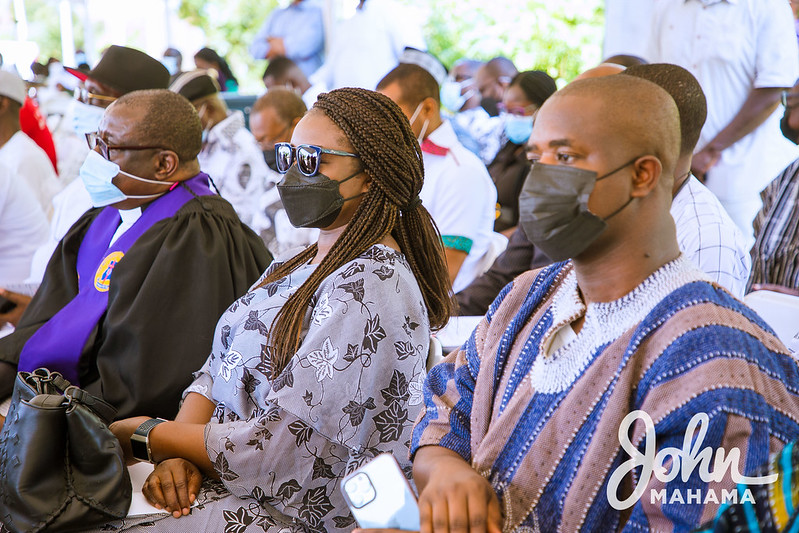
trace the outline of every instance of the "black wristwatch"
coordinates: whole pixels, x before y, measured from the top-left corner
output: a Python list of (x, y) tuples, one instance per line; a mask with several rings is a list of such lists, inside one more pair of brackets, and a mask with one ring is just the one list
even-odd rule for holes
[(149, 440), (149, 434), (152, 429), (159, 424), (167, 420), (158, 418), (154, 418), (146, 421), (139, 426), (130, 437), (130, 441), (132, 450), (133, 457), (139, 460), (152, 463), (152, 455)]

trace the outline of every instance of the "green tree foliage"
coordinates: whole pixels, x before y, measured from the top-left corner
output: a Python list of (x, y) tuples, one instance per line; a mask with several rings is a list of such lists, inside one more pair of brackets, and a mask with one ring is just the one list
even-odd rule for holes
[(256, 61), (249, 55), (248, 48), (258, 30), (263, 24), (270, 12), (278, 6), (277, 0), (181, 0), (178, 12), (180, 17), (203, 30), (207, 37), (207, 46), (217, 51), (221, 56), (225, 57), (244, 90), (251, 89), (246, 92), (258, 92), (263, 88), (261, 77), (267, 61)]
[(536, 69), (545, 71), (563, 83), (570, 80), (579, 73), (600, 62), (603, 33), (604, 12), (602, 0), (561, 0), (557, 3), (538, 0), (518, 0), (486, 2), (482, 0), (405, 0), (406, 4), (420, 6), (428, 4), (430, 11), (424, 28), (429, 50), (438, 57), (449, 67), (459, 58), (464, 57), (486, 60), (501, 54), (512, 59), (520, 70)]

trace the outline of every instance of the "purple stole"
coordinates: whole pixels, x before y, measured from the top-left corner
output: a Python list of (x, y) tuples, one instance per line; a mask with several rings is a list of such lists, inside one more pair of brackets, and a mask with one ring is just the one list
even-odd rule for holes
[(156, 223), (172, 216), (195, 196), (214, 195), (209, 188), (207, 174), (201, 173), (184, 182), (192, 192), (181, 186), (175, 186), (166, 193), (149, 204), (135, 223), (110, 246), (111, 240), (119, 226), (120, 218), (118, 210), (110, 206), (103, 209), (92, 222), (83, 239), (78, 252), (77, 265), (79, 292), (73, 299), (34, 333), (24, 346), (19, 359), (18, 370), (30, 372), (41, 367), (60, 372), (65, 378), (74, 384), (79, 383), (78, 364), (84, 347), (90, 335), (107, 309), (111, 275), (114, 268), (137, 239)]

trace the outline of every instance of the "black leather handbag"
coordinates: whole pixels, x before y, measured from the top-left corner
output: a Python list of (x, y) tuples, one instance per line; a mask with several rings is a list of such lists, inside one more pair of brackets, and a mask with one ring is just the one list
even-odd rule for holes
[(18, 372), (14, 388), (11, 406), (0, 435), (0, 519), (6, 528), (16, 532), (69, 531), (84, 529), (126, 516), (131, 502), (131, 482), (120, 444), (108, 427), (116, 412), (114, 407), (71, 384), (58, 373), (41, 368), (31, 372)]

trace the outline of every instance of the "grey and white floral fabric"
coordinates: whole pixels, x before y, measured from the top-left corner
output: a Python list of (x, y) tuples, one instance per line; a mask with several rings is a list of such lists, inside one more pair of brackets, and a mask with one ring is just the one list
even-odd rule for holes
[(349, 531), (356, 525), (338, 488), (341, 478), (379, 453), (392, 452), (409, 474), (408, 451), (412, 425), (422, 405), (422, 388), (430, 333), (429, 322), (420, 289), (403, 255), (390, 248), (377, 244), (327, 278), (318, 289), (306, 313), (300, 347), (284, 371), (275, 376), (272, 366), (272, 352), (265, 335), (286, 299), (307, 279), (316, 265), (306, 265), (280, 281), (252, 290), (233, 304), (217, 323), (212, 353), (187, 392), (201, 393), (217, 404), (214, 415), (205, 432), (206, 448), (224, 487), (205, 484), (200, 507), (193, 510), (191, 516), (175, 519), (168, 516), (145, 530), (192, 531)]

